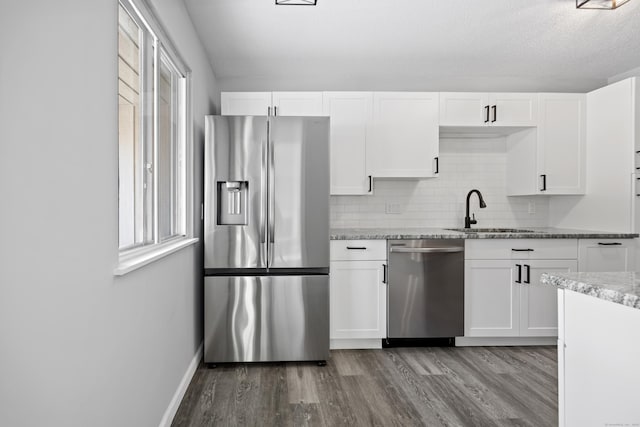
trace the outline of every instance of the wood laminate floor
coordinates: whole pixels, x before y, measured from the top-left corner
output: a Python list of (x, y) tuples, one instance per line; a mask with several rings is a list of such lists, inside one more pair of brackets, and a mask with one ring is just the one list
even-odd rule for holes
[(251, 364), (221, 365), (215, 369), (199, 366), (174, 419), (173, 426), (234, 426), (239, 425), (262, 426), (529, 426), (541, 427), (557, 426), (557, 355), (555, 347), (432, 347), (428, 348), (403, 348), (376, 350), (333, 350), (326, 366), (322, 367), (307, 363)]

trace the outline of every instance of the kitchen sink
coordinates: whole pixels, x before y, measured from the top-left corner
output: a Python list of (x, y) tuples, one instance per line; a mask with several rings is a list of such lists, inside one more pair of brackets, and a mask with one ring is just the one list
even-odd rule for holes
[(449, 228), (445, 230), (462, 232), (469, 233), (533, 233), (533, 230), (520, 229), (512, 228)]

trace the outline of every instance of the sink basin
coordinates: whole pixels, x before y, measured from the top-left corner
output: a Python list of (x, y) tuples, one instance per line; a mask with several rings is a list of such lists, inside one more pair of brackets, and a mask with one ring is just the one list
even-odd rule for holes
[(449, 228), (446, 230), (455, 231), (469, 233), (533, 233), (533, 230), (520, 229), (512, 228)]

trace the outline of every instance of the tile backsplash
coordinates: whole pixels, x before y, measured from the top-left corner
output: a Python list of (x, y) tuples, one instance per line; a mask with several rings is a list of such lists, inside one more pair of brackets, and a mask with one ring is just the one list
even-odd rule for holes
[(543, 227), (549, 225), (549, 202), (547, 196), (506, 197), (506, 154), (504, 138), (486, 139), (442, 139), (440, 147), (440, 173), (437, 178), (414, 180), (375, 179), (373, 195), (357, 196), (331, 196), (330, 219), (332, 228), (411, 227), (464, 227), (466, 196), (471, 189), (479, 189), (487, 205), (486, 209), (480, 209), (476, 194), (471, 196), (470, 212), (475, 214), (478, 224), (473, 227)]

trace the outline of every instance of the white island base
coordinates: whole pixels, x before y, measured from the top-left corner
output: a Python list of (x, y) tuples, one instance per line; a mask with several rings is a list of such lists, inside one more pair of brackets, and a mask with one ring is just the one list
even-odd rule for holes
[(558, 289), (559, 330), (558, 335), (559, 425), (568, 427), (609, 426), (640, 426), (640, 310), (635, 308), (564, 289)]

